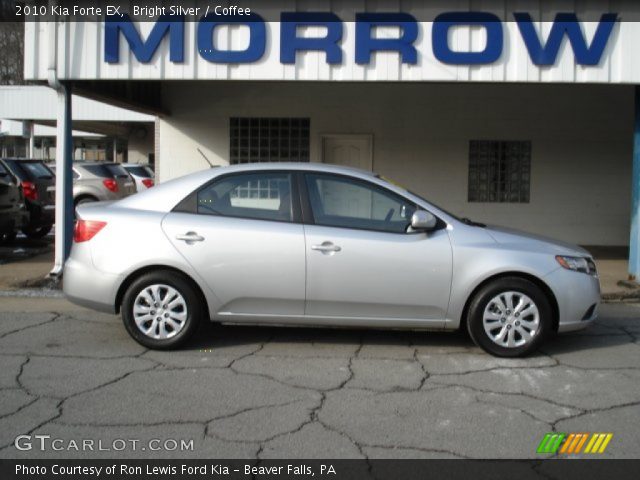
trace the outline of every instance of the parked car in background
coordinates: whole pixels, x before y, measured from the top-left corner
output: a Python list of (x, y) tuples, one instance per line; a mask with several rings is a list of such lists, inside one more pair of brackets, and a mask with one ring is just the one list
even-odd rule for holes
[(106, 312), (121, 312), (126, 329), (135, 340), (149, 348), (166, 349), (185, 343), (202, 319), (223, 322), (446, 330), (466, 329), (478, 345), (495, 356), (516, 357), (534, 352), (549, 333), (583, 329), (595, 320), (600, 299), (598, 275), (591, 255), (580, 247), (524, 233), (458, 218), (419, 196), (366, 171), (315, 163), (270, 163), (241, 165), (207, 170), (167, 182), (132, 197), (107, 205), (85, 205), (79, 208), (72, 250), (64, 269), (64, 292), (71, 301)]
[(10, 242), (14, 240), (17, 234), (27, 223), (29, 218), (29, 214), (26, 208), (23, 194), (18, 179), (0, 162), (0, 243)]
[[(88, 162), (80, 161), (73, 163), (73, 200), (76, 207), (81, 204), (98, 201), (118, 200), (132, 194), (136, 193), (135, 182), (129, 173), (118, 163), (106, 162)], [(55, 169), (55, 165), (52, 164), (51, 167)]]
[(28, 238), (41, 238), (49, 233), (55, 221), (55, 175), (41, 160), (25, 159), (2, 159), (0, 162), (18, 179), (29, 215), (28, 222), (20, 229)]
[(136, 188), (138, 192), (143, 191), (154, 186), (155, 182), (155, 174), (148, 164), (141, 164), (123, 163), (122, 165), (135, 181)]

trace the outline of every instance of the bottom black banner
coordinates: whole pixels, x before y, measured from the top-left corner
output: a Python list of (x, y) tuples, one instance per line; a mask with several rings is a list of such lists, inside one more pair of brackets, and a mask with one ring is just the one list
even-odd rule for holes
[(0, 479), (35, 479), (78, 480), (101, 479), (108, 480), (131, 479), (219, 479), (232, 480), (265, 479), (297, 480), (315, 478), (340, 480), (345, 479), (406, 480), (445, 479), (450, 480), (489, 479), (493, 480), (562, 479), (613, 479), (617, 480), (638, 479), (640, 460), (409, 460), (328, 460), (109, 460), (0, 460)]

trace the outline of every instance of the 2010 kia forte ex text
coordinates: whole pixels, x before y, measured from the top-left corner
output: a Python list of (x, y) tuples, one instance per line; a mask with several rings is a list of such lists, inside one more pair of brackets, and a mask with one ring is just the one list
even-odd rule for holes
[(120, 201), (80, 205), (72, 249), (64, 270), (64, 292), (71, 301), (102, 311), (122, 314), (124, 325), (134, 340), (149, 348), (168, 349), (184, 344), (202, 320), (233, 323), (454, 330), (464, 327), (479, 346), (493, 355), (511, 357), (526, 355), (537, 348), (549, 332), (582, 329), (595, 319), (601, 292), (593, 258), (581, 248), (531, 235), (461, 219), (370, 172), (322, 164), (250, 164), (212, 169), (176, 179)]

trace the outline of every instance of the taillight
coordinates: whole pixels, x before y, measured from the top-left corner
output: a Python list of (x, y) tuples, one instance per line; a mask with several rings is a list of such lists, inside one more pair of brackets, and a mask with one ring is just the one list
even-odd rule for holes
[(150, 188), (154, 186), (154, 182), (153, 179), (149, 178), (145, 178), (141, 180), (143, 181), (142, 182), (145, 187)]
[(103, 180), (103, 183), (105, 187), (109, 190), (113, 192), (117, 192), (118, 190), (118, 185), (116, 181), (116, 180), (109, 178)]
[(108, 223), (100, 221), (84, 220), (80, 219), (75, 223), (74, 236), (74, 242), (78, 243), (88, 241), (92, 239), (100, 230), (104, 228)]
[(33, 182), (25, 181), (21, 183), (21, 184), (23, 192), (25, 198), (29, 200), (36, 201), (38, 198), (38, 194), (36, 186)]

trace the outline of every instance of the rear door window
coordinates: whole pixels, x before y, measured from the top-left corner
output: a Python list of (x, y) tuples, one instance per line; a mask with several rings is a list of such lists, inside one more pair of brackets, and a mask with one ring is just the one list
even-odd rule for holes
[(197, 194), (197, 213), (202, 214), (226, 216), (241, 218), (291, 222), (293, 220), (291, 186), (292, 181), (290, 173), (260, 172), (231, 175), (224, 177), (200, 190)]

